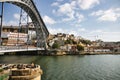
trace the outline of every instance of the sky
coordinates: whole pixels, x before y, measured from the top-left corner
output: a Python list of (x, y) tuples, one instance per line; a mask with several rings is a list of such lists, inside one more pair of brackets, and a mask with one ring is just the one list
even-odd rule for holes
[[(87, 39), (94, 40), (100, 39), (104, 41), (120, 41), (120, 0), (34, 0), (35, 3), (37, 8), (45, 23), (50, 33), (53, 34), (60, 33), (73, 34), (76, 36), (80, 36)], [(19, 20), (20, 8), (16, 6), (11, 4), (5, 3), (4, 6), (4, 25), (15, 25), (19, 24)]]

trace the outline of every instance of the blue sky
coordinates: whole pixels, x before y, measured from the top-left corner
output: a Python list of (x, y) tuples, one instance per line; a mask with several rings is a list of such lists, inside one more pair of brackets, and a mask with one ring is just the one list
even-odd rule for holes
[[(84, 38), (91, 39), (89, 40), (101, 39), (104, 41), (120, 41), (120, 0), (34, 0), (35, 3), (46, 25), (51, 34), (60, 33), (64, 33), (73, 34), (77, 36), (81, 36)], [(20, 8), (17, 7), (11, 4), (9, 4), (5, 3), (4, 24), (7, 25), (17, 25), (18, 23), (19, 18)]]

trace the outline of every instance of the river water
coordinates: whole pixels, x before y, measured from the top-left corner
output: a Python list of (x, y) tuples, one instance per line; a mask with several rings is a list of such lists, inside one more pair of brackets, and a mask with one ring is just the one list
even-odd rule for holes
[(33, 62), (40, 65), (43, 71), (42, 80), (120, 80), (120, 55), (85, 55), (81, 56), (0, 56), (0, 63), (29, 63)]

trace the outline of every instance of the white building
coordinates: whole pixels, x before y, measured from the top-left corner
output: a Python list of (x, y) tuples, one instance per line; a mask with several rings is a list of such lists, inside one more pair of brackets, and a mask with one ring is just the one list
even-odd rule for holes
[(110, 49), (94, 49), (94, 52), (110, 52)]
[(22, 41), (27, 42), (28, 34), (22, 33), (14, 33), (10, 32), (8, 35), (8, 41), (9, 39), (14, 40), (18, 40), (18, 39)]

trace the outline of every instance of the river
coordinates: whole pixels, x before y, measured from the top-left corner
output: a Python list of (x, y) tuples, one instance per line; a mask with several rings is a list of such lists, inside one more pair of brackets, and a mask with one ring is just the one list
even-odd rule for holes
[(0, 56), (0, 64), (3, 63), (29, 63), (33, 62), (40, 65), (43, 71), (42, 80), (120, 80), (120, 55), (83, 55), (81, 56)]

